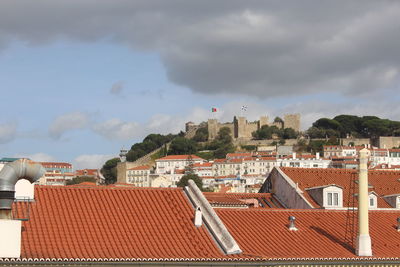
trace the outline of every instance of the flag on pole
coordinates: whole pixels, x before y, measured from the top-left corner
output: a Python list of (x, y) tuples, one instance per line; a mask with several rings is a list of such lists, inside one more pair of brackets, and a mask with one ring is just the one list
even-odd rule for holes
[(214, 107), (210, 110), (213, 112), (217, 112), (217, 108)]
[(247, 111), (247, 106), (242, 106), (241, 109), (243, 111)]

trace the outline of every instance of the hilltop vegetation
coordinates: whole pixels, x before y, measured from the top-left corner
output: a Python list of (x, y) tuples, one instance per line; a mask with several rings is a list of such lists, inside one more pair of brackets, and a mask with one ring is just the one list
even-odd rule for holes
[(348, 135), (358, 138), (376, 138), (380, 136), (400, 136), (400, 121), (393, 121), (386, 119), (381, 119), (375, 116), (366, 116), (360, 117), (352, 115), (339, 115), (332, 119), (326, 118), (321, 118), (314, 122), (312, 126), (306, 131), (310, 138), (321, 138), (332, 137), (332, 136), (344, 138)]
[[(310, 128), (304, 133), (299, 133), (290, 128), (279, 129), (277, 126), (270, 126), (264, 125), (258, 130), (252, 133), (254, 139), (256, 140), (279, 138), (271, 144), (285, 144), (285, 140), (298, 138), (300, 135), (307, 136), (311, 139), (318, 139), (307, 142), (300, 137), (297, 146), (297, 151), (315, 152), (322, 151), (323, 145), (334, 145), (339, 144), (339, 138), (344, 138), (349, 135), (356, 138), (375, 138), (381, 136), (400, 136), (400, 122), (386, 119), (381, 119), (375, 116), (365, 116), (361, 117), (352, 115), (339, 115), (332, 119), (326, 118), (321, 118), (314, 122)], [(127, 154), (127, 160), (132, 162), (159, 148), (163, 148), (151, 157), (155, 159), (168, 155), (194, 154), (205, 159), (210, 160), (217, 158), (225, 158), (226, 154), (235, 151), (230, 129), (226, 127), (220, 129), (216, 138), (209, 142), (208, 139), (208, 131), (207, 127), (200, 127), (196, 132), (192, 139), (184, 138), (184, 133), (163, 135), (159, 134), (151, 134), (145, 137), (142, 142), (137, 143), (133, 145)], [(120, 161), (117, 157), (107, 161), (101, 170), (106, 179), (106, 183), (115, 183), (117, 176), (116, 166)], [(256, 146), (244, 146), (241, 148), (250, 151), (255, 150)], [(283, 120), (277, 116), (273, 122), (283, 124)], [(166, 147), (169, 142), (169, 148)]]

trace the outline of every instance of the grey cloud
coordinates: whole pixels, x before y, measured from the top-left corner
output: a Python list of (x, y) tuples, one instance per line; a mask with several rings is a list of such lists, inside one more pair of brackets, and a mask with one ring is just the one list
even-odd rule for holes
[(71, 112), (73, 113), (69, 113), (61, 115), (54, 119), (49, 128), (49, 136), (55, 139), (59, 139), (63, 136), (62, 135), (69, 131), (81, 129), (83, 129), (88, 126), (89, 122), (89, 115), (83, 112)]
[(9, 122), (9, 123), (0, 124), (0, 144), (4, 144), (10, 142), (15, 139), (15, 138), (17, 134), (17, 124), (13, 122)]
[(400, 2), (396, 1), (313, 1), (309, 0), (299, 1), (202, 1), (164, 0), (152, 1), (60, 0), (18, 1), (4, 0), (0, 12), (0, 47), (16, 39), (36, 45), (64, 38), (88, 42), (107, 39), (139, 49), (158, 53), (166, 69), (168, 78), (175, 83), (187, 87), (196, 92), (208, 94), (228, 93), (253, 95), (265, 98), (272, 96), (311, 94), (315, 92), (334, 91), (344, 95), (354, 95), (365, 94), (378, 89), (392, 87), (400, 79), (400, 55), (397, 50), (400, 45)]

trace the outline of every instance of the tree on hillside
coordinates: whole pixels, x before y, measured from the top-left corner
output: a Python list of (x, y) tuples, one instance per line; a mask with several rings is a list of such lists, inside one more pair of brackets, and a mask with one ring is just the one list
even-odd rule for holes
[(196, 142), (194, 140), (188, 139), (184, 137), (176, 137), (171, 143), (168, 153), (170, 155), (179, 155), (190, 154), (194, 154), (198, 151), (198, 147)]
[(273, 122), (276, 123), (281, 123), (283, 126), (284, 122), (283, 119), (277, 116), (278, 117), (275, 117)]
[(101, 170), (101, 172), (105, 178), (105, 183), (108, 184), (112, 184), (116, 182), (117, 180), (117, 171), (116, 167), (120, 160), (119, 158), (114, 158), (107, 161), (106, 161)]
[(253, 138), (258, 140), (267, 139), (271, 139), (274, 134), (278, 135), (278, 137), (281, 137), (283, 131), (277, 127), (275, 126), (273, 126), (263, 125), (261, 128), (256, 131), (252, 133)]
[(222, 127), (219, 131), (215, 139), (209, 144), (208, 148), (214, 150), (214, 156), (217, 158), (225, 158), (227, 153), (231, 153), (235, 151), (235, 148), (233, 144), (233, 141), (230, 128), (226, 127)]
[(67, 181), (66, 184), (66, 185), (70, 185), (79, 184), (85, 182), (87, 182), (96, 183), (96, 179), (92, 177), (86, 176), (78, 176), (72, 179)]
[(178, 181), (177, 186), (179, 187), (183, 187), (188, 186), (188, 182), (189, 180), (193, 180), (202, 192), (204, 190), (203, 188), (203, 184), (201, 178), (196, 174), (186, 174)]
[(133, 162), (134, 161), (140, 158), (162, 146), (169, 142), (174, 138), (176, 137), (176, 135), (168, 134), (169, 135), (154, 134), (150, 134), (144, 138), (142, 142), (134, 144), (128, 152), (127, 155), (127, 161)]
[(285, 128), (283, 131), (282, 138), (285, 139), (296, 139), (298, 136), (298, 134), (294, 129), (290, 128)]
[(197, 130), (193, 138), (192, 139), (197, 142), (204, 142), (208, 141), (208, 128), (206, 127), (202, 127), (198, 129)]
[(322, 118), (320, 119), (319, 119), (315, 122), (314, 122), (312, 126), (317, 128), (339, 130), (341, 127), (340, 123), (334, 120), (327, 118)]

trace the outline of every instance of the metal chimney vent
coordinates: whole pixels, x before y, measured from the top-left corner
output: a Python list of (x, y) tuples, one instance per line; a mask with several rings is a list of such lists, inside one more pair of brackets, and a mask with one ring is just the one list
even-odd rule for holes
[(295, 225), (295, 220), (297, 219), (293, 216), (289, 216), (289, 230), (293, 231), (297, 231), (298, 230)]

